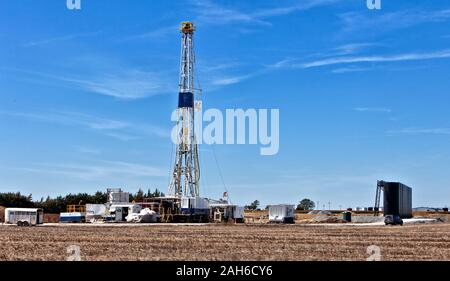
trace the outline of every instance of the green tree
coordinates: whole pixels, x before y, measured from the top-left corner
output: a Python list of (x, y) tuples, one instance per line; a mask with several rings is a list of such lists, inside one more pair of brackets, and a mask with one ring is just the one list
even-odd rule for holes
[(31, 195), (27, 196), (22, 195), (20, 192), (16, 192), (18, 193), (0, 193), (0, 206), (9, 207), (30, 208), (35, 206), (34, 201), (33, 203)]
[(315, 204), (312, 200), (305, 198), (306, 199), (302, 199), (297, 206), (296, 210), (313, 210), (315, 208)]
[(245, 206), (245, 209), (250, 210), (257, 210), (259, 205), (260, 205), (260, 202), (257, 200), (253, 201), (250, 205)]
[(142, 202), (144, 198), (144, 193), (142, 189), (139, 189), (137, 193), (133, 196), (133, 200), (131, 201), (138, 202)]

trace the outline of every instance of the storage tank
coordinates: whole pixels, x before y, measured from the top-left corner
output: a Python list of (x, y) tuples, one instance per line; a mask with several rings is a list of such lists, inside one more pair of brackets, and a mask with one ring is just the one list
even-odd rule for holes
[(404, 184), (397, 182), (385, 182), (383, 187), (384, 193), (384, 202), (383, 207), (385, 216), (388, 215), (400, 216), (400, 218), (412, 218), (412, 189)]

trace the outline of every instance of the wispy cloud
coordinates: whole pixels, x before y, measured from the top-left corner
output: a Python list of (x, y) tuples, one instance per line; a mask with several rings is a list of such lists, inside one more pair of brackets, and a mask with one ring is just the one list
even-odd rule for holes
[[(296, 12), (308, 10), (317, 7), (332, 4), (343, 0), (307, 0), (297, 1), (295, 4), (283, 6), (274, 6), (263, 9), (254, 10), (254, 7), (248, 8), (247, 10), (234, 8), (219, 4), (215, 1), (205, 0), (193, 0), (189, 2), (192, 4), (188, 11), (193, 15), (193, 21), (198, 25), (206, 25), (210, 26), (215, 25), (240, 24), (245, 24), (257, 26), (271, 26), (272, 24), (268, 19), (272, 17), (282, 16), (292, 14)], [(178, 28), (178, 26), (168, 25), (152, 31), (146, 32), (130, 37), (131, 39), (160, 38), (175, 32)], [(240, 28), (239, 31), (245, 34), (251, 32), (255, 32), (255, 29)]]
[(82, 128), (89, 129), (107, 136), (115, 138), (122, 141), (128, 141), (142, 138), (152, 136), (162, 137), (166, 138), (170, 137), (170, 131), (156, 126), (141, 124), (137, 123), (104, 118), (82, 113), (72, 112), (57, 112), (35, 113), (14, 112), (6, 111), (0, 111), (0, 115), (4, 115), (13, 117), (22, 118), (32, 121), (44, 122), (70, 126), (78, 126)]
[(101, 150), (100, 149), (87, 147), (81, 146), (76, 146), (77, 151), (84, 154), (88, 154), (97, 155), (101, 154)]
[[(92, 75), (86, 74), (82, 76), (73, 73), (69, 74), (55, 74), (17, 69), (9, 69), (12, 71), (20, 72), (29, 76), (49, 79), (55, 82), (65, 82), (64, 86), (70, 86), (75, 87), (84, 91), (96, 93), (102, 95), (109, 96), (123, 100), (135, 100), (168, 93), (176, 89), (169, 81), (168, 77), (162, 72), (151, 72), (130, 68), (123, 67), (116, 65), (111, 65), (107, 71), (101, 68), (89, 71), (96, 73)], [(42, 79), (39, 79), (39, 83), (43, 83)], [(91, 69), (94, 66), (90, 65)]]
[(345, 64), (368, 63), (398, 62), (405, 61), (413, 61), (424, 60), (437, 59), (450, 58), (450, 49), (438, 51), (425, 53), (410, 53), (391, 55), (383, 55), (361, 56), (354, 56), (334, 57), (311, 61), (309, 62), (300, 62), (293, 60), (283, 60), (271, 66), (273, 67), (278, 68), (286, 67), (291, 68), (302, 68), (304, 69), (324, 66)]
[(215, 79), (212, 80), (211, 83), (214, 86), (223, 86), (235, 84), (239, 83), (250, 78), (254, 76), (255, 75), (248, 75), (236, 76), (232, 76), (222, 77)]
[(355, 72), (362, 72), (369, 71), (374, 69), (374, 67), (365, 67), (352, 66), (348, 67), (345, 67), (334, 69), (330, 72), (337, 74), (341, 74)]
[(49, 38), (41, 40), (26, 42), (28, 43), (23, 44), (24, 47), (29, 47), (41, 45), (44, 45), (57, 42), (66, 41), (72, 40), (85, 37), (93, 36), (97, 35), (101, 33), (101, 31), (95, 31), (97, 32), (92, 32), (80, 33), (72, 34), (56, 37)]
[(174, 34), (178, 32), (179, 26), (177, 25), (168, 25), (170, 26), (165, 26), (154, 29), (150, 31), (135, 35), (132, 36), (125, 39), (131, 40), (129, 39), (153, 39), (162, 38), (169, 34)]
[(378, 43), (348, 43), (350, 44), (346, 44), (333, 48), (334, 52), (335, 50), (335, 55), (349, 55), (354, 54), (370, 47), (377, 46), (381, 45)]
[(402, 128), (404, 129), (392, 130), (386, 132), (390, 135), (400, 134), (417, 135), (423, 134), (428, 135), (450, 135), (450, 128)]
[(199, 64), (200, 68), (199, 69), (200, 76), (205, 78), (203, 83), (208, 90), (209, 91), (213, 91), (225, 86), (236, 84), (244, 81), (264, 73), (268, 69), (262, 66), (260, 69), (254, 70), (249, 70), (245, 71), (243, 70), (249, 67), (241, 62), (233, 61), (224, 62), (224, 61), (209, 61)]
[(271, 24), (258, 18), (251, 14), (240, 11), (236, 9), (227, 8), (211, 1), (203, 0), (198, 0), (193, 2), (195, 9), (193, 10), (197, 15), (196, 22), (201, 24), (205, 23), (214, 24), (226, 24), (236, 22), (243, 22), (256, 24), (267, 25)]
[(167, 177), (167, 171), (158, 167), (144, 165), (140, 164), (117, 161), (104, 161), (100, 160), (93, 164), (82, 163), (84, 164), (64, 164), (42, 163), (37, 163), (22, 167), (9, 167), (12, 169), (35, 173), (54, 174), (87, 180), (103, 180), (107, 179), (110, 180), (124, 177), (128, 178), (133, 177), (143, 177), (147, 178), (152, 177)]
[(311, 9), (320, 6), (331, 4), (341, 0), (307, 0), (301, 1), (289, 6), (273, 7), (246, 12), (242, 10), (228, 8), (211, 1), (203, 0), (197, 0), (193, 2), (195, 6), (194, 12), (198, 14), (196, 21), (201, 23), (218, 24), (241, 23), (248, 23), (260, 25), (270, 25), (272, 24), (265, 19), (272, 17), (287, 15), (300, 11)]
[(349, 12), (341, 14), (339, 16), (343, 24), (343, 32), (354, 34), (356, 32), (364, 32), (370, 29), (370, 33), (365, 34), (375, 34), (379, 32), (383, 32), (396, 29), (404, 28), (429, 22), (442, 22), (450, 19), (450, 9), (446, 9), (444, 10), (431, 11), (409, 10), (405, 10), (396, 12), (392, 12), (373, 14), (374, 13), (369, 14), (360, 12)]
[(379, 107), (357, 107), (352, 109), (355, 111), (362, 112), (379, 112), (390, 113), (393, 111), (389, 108)]
[(274, 70), (271, 68), (266, 66), (262, 66), (261, 68), (254, 71), (248, 72), (244, 74), (228, 75), (230, 74), (221, 74), (211, 75), (211, 77), (207, 82), (208, 86), (208, 90), (214, 90), (220, 87), (225, 86), (236, 84), (240, 83), (244, 81), (264, 74), (268, 72)]

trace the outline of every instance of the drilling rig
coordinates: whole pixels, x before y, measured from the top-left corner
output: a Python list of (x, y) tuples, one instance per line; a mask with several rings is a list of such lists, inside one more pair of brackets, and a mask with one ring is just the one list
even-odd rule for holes
[(176, 126), (175, 130), (176, 134), (176, 140), (175, 147), (176, 151), (170, 183), (168, 189), (168, 196), (159, 199), (159, 211), (161, 215), (161, 220), (167, 222), (208, 222), (210, 219), (210, 208), (208, 199), (200, 197), (200, 170), (197, 139), (195, 133), (195, 118), (196, 112), (201, 112), (202, 101), (201, 100), (201, 89), (195, 87), (195, 57), (193, 39), (195, 28), (193, 22), (182, 22), (180, 29), (182, 35), (181, 46), (180, 71)]
[[(196, 86), (195, 67), (195, 56), (193, 38), (196, 28), (192, 22), (182, 22), (180, 27), (181, 37), (181, 47), (180, 70), (178, 98), (178, 104), (176, 112), (176, 126), (173, 132), (174, 147), (176, 151), (170, 176), (167, 196), (149, 198), (145, 198), (142, 205), (158, 213), (158, 222), (196, 222), (225, 221), (233, 220), (237, 222), (243, 222), (244, 216), (244, 207), (228, 204), (228, 192), (225, 192), (222, 199), (216, 200), (200, 197), (200, 171), (198, 145), (196, 134), (196, 129), (201, 129), (201, 126), (196, 127), (196, 116), (202, 113), (202, 92), (199, 86)], [(201, 130), (199, 132), (201, 138)]]
[(180, 197), (199, 197), (200, 185), (200, 170), (198, 156), (198, 147), (195, 132), (195, 111), (201, 109), (201, 90), (195, 88), (195, 57), (193, 39), (195, 28), (193, 22), (182, 22), (180, 29), (182, 36), (180, 67), (179, 92), (178, 97), (177, 120), (176, 154), (171, 181), (169, 187), (169, 195)]

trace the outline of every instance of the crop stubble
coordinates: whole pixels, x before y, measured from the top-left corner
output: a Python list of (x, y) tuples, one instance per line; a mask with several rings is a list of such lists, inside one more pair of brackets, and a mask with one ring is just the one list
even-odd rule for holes
[(450, 224), (424, 224), (399, 227), (386, 227), (382, 226), (372, 227), (291, 225), (197, 225), (191, 226), (153, 225), (134, 227), (94, 226), (84, 226), (74, 225), (22, 228), (11, 226), (0, 226), (0, 260), (64, 260), (68, 257), (67, 246), (76, 245), (80, 246), (82, 260), (364, 260), (369, 256), (365, 250), (372, 244), (381, 248), (381, 260), (450, 260)]

